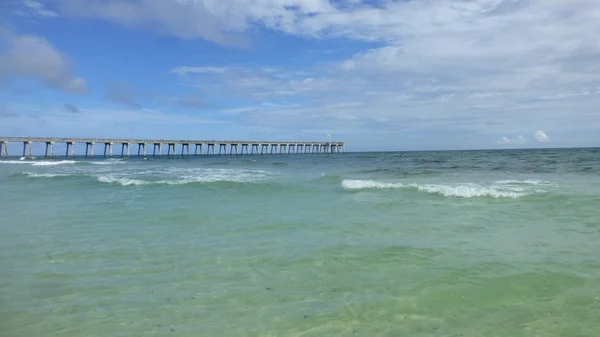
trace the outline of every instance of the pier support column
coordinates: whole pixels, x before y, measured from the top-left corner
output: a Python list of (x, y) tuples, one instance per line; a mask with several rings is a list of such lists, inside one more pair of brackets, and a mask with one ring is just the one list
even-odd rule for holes
[(4, 142), (0, 142), (0, 157), (8, 157), (8, 152), (7, 147), (8, 143), (3, 141)]
[(199, 154), (202, 155), (202, 144), (195, 144), (195, 148), (194, 155), (198, 155), (198, 148), (199, 150)]
[(184, 154), (184, 150), (187, 149), (187, 153), (188, 157), (190, 153), (189, 147), (189, 143), (182, 143), (181, 146), (181, 155), (183, 158)]
[(207, 147), (207, 157), (210, 153), (211, 147), (212, 149), (212, 153), (214, 157), (215, 153), (215, 144), (208, 144)]
[(69, 157), (69, 153), (71, 156), (71, 157), (75, 157), (75, 142), (66, 142), (66, 150), (65, 157)]
[(173, 149), (173, 153), (175, 156), (176, 152), (176, 145), (178, 144), (174, 143), (169, 143), (168, 146), (168, 154), (166, 155), (170, 156), (171, 152), (171, 148)]
[(219, 144), (219, 155), (223, 154), (222, 153), (222, 149), (223, 150), (225, 155), (227, 154), (227, 149), (226, 144)]
[[(138, 151), (137, 155), (140, 156), (141, 151), (142, 152), (144, 157), (145, 155), (146, 157), (146, 143), (138, 143)], [(142, 151), (143, 148), (143, 153)]]
[(268, 144), (261, 144), (260, 154), (263, 155), (265, 151), (265, 148), (268, 154), (269, 147), (268, 149)]
[(259, 151), (259, 144), (252, 144), (251, 149), (251, 155), (253, 155), (256, 148), (256, 152), (258, 155)]
[(52, 141), (45, 143), (45, 157), (48, 157), (49, 155), (53, 157), (54, 155), (54, 151), (53, 146), (54, 142)]
[(248, 152), (248, 144), (242, 144), (241, 146), (241, 150), (240, 155), (243, 155), (244, 154), (244, 150), (246, 150), (246, 154), (250, 154)]
[(127, 156), (130, 156), (130, 148), (129, 143), (122, 143), (122, 146), (121, 157), (124, 157), (125, 153), (125, 147), (127, 150)]
[(233, 155), (233, 150), (235, 147), (235, 154), (237, 157), (238, 153), (238, 144), (231, 144), (230, 147), (230, 155)]
[(156, 150), (158, 147), (159, 155), (160, 156), (162, 156), (162, 143), (153, 143), (153, 158), (156, 154)]
[(138, 143), (138, 157), (142, 154), (143, 154), (145, 158), (146, 154), (146, 143)]
[(109, 156), (112, 157), (112, 147), (113, 143), (111, 142), (105, 142), (104, 145), (104, 157), (108, 156), (107, 155), (107, 151), (108, 149)]
[(32, 154), (31, 143), (30, 141), (24, 141), (23, 144), (23, 157), (29, 158), (30, 159), (32, 158)]
[[(90, 153), (91, 157), (93, 157), (95, 156), (94, 152), (95, 142), (86, 142), (86, 150), (85, 157), (88, 157), (88, 150)], [(89, 151), (90, 150), (92, 151)]]

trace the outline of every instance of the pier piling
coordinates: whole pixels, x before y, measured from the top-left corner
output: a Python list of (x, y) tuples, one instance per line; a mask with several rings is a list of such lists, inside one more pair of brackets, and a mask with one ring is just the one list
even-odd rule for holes
[(69, 158), (69, 154), (72, 156), (70, 157), (75, 157), (75, 146), (76, 142), (72, 141), (67, 141), (66, 144), (66, 150), (65, 157)]
[(30, 158), (30, 159), (32, 158), (32, 154), (31, 143), (30, 141), (24, 141), (23, 144), (23, 157)]
[(112, 157), (112, 150), (113, 142), (104, 142), (104, 157), (108, 156), (107, 155), (107, 151), (108, 149), (109, 156)]
[(170, 156), (171, 152), (171, 147), (173, 150), (174, 155), (176, 152), (176, 143), (168, 143), (168, 151), (167, 156)]
[(182, 143), (181, 146), (181, 154), (183, 157), (184, 153), (184, 149), (187, 149), (187, 152), (186, 152), (189, 157), (190, 152), (189, 147), (190, 144), (188, 143)]
[(1, 142), (0, 143), (0, 157), (8, 157), (8, 147), (7, 149), (8, 142), (3, 141)]
[[(90, 152), (91, 157), (94, 157), (94, 150), (95, 142), (86, 142), (86, 146), (85, 157), (88, 157), (88, 152)], [(91, 150), (91, 151), (88, 150), (92, 149)]]
[(143, 143), (138, 143), (138, 151), (137, 155), (140, 156), (141, 151), (142, 153), (145, 158), (146, 154), (146, 143), (145, 143), (141, 142)]
[(122, 145), (121, 157), (124, 157), (125, 153), (125, 149), (127, 149), (127, 156), (130, 156), (130, 150), (129, 143), (121, 143)]
[(54, 151), (53, 147), (54, 143), (53, 141), (49, 141), (45, 142), (45, 157), (48, 157), (50, 152), (50, 156), (53, 157), (54, 157)]

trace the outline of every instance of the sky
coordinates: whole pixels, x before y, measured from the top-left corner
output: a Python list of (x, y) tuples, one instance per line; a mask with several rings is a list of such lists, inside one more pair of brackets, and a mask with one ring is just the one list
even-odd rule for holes
[(0, 136), (89, 137), (240, 140), (328, 141), (327, 133), (335, 140), (345, 142), (347, 150), (437, 150), (495, 148), (600, 146), (600, 0), (93, 0), (0, 0)]

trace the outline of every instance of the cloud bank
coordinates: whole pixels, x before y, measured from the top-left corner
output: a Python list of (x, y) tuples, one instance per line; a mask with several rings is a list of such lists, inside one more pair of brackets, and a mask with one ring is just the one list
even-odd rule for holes
[[(139, 0), (135, 1), (115, 0), (58, 0), (44, 7), (62, 17), (83, 18), (110, 22), (126, 28), (140, 29), (185, 39), (203, 39), (225, 46), (247, 46), (253, 33), (265, 29), (291, 36), (321, 40), (335, 38), (355, 41), (363, 49), (350, 55), (335, 51), (326, 59), (311, 58), (308, 64), (289, 59), (289, 65), (182, 64), (170, 70), (175, 82), (199, 90), (199, 97), (209, 97), (224, 101), (236, 100), (240, 106), (216, 111), (245, 125), (285, 131), (333, 130), (360, 138), (375, 133), (389, 137), (401, 134), (420, 142), (426, 137), (435, 137), (437, 144), (457, 144), (478, 143), (484, 146), (523, 142), (521, 138), (501, 138), (507, 135), (531, 134), (532, 125), (565, 139), (574, 134), (592, 139), (600, 127), (600, 62), (600, 46), (597, 33), (600, 29), (600, 2), (593, 0), (542, 0), (338, 1), (316, 0), (249, 1), (243, 0)], [(114, 101), (133, 107), (141, 104), (136, 96), (106, 94)], [(64, 88), (69, 81), (48, 80), (49, 76), (43, 76), (49, 82)], [(536, 133), (535, 138), (540, 144), (549, 142), (549, 137)], [(181, 100), (179, 104), (201, 105), (202, 101), (188, 102)]]
[(19, 76), (37, 79), (46, 85), (52, 87), (73, 93), (79, 93), (86, 90), (86, 84), (83, 79), (72, 74), (71, 69), (70, 62), (67, 57), (55, 48), (45, 39), (41, 37), (33, 35), (18, 35), (6, 30), (0, 30), (0, 80), (6, 79), (15, 76)]

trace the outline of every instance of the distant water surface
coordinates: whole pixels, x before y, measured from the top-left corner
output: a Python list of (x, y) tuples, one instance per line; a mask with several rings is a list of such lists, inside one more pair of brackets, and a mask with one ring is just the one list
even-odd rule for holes
[(0, 336), (384, 336), (600, 336), (600, 149), (593, 149), (385, 153), (348, 153), (336, 155), (287, 155), (231, 157), (115, 158), (36, 159), (4, 158), (0, 162)]

